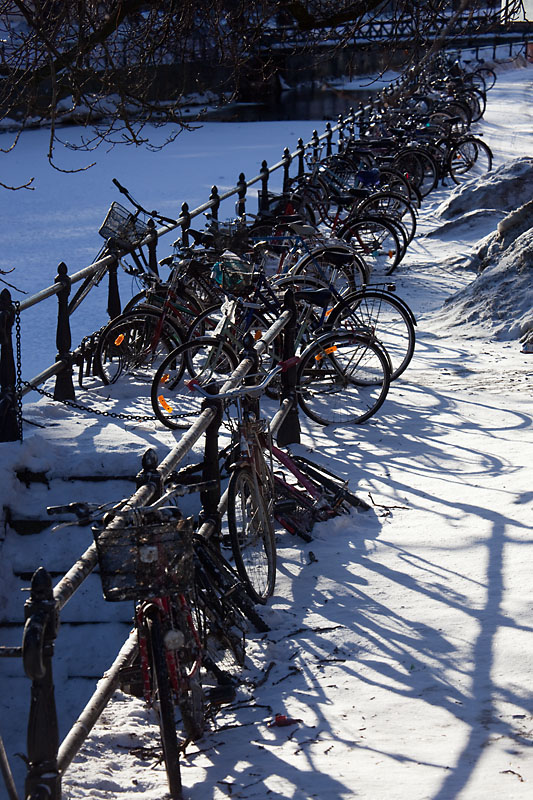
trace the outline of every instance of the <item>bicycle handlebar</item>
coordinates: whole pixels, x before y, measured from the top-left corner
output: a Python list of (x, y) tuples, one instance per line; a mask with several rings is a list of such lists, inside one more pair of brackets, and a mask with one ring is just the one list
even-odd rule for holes
[(294, 356), (286, 360), (279, 362), (265, 377), (261, 383), (251, 386), (245, 385), (238, 389), (234, 389), (224, 393), (218, 394), (212, 394), (205, 390), (195, 378), (185, 382), (190, 391), (196, 391), (204, 397), (213, 400), (233, 400), (248, 395), (254, 396), (261, 393), (272, 381), (278, 374), (285, 372), (298, 364), (300, 360), (300, 356)]
[(176, 220), (162, 215), (155, 210), (149, 211), (140, 204), (132, 197), (127, 188), (122, 185), (116, 178), (112, 178), (112, 183), (116, 186), (120, 193), (124, 195), (128, 200), (137, 210), (137, 211), (145, 214), (150, 217), (155, 217), (161, 222), (165, 222), (176, 226)]

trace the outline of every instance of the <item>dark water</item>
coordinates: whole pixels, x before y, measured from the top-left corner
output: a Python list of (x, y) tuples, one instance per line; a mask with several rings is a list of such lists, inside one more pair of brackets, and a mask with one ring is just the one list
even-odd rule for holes
[(276, 98), (267, 98), (264, 102), (250, 103), (239, 103), (229, 104), (207, 114), (206, 119), (219, 121), (236, 122), (319, 119), (337, 121), (339, 115), (345, 115), (351, 107), (357, 109), (359, 103), (367, 103), (373, 93), (366, 90), (347, 91), (328, 88), (310, 87), (296, 90), (294, 89), (281, 92)]

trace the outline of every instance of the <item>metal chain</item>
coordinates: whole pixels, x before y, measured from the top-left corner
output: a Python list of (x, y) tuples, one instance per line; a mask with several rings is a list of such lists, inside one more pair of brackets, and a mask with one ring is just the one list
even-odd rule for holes
[(26, 381), (21, 381), (22, 385), (29, 388), (50, 399), (72, 408), (105, 417), (124, 420), (131, 420), (141, 422), (157, 420), (157, 416), (152, 416), (130, 415), (122, 413), (117, 413), (98, 409), (83, 405), (67, 399), (61, 400), (57, 400), (53, 394)]
[(16, 343), (16, 382), (15, 391), (16, 411), (19, 440), (23, 442), (22, 398), (22, 372), (21, 339), (21, 328), (20, 305), (20, 301), (13, 301), (15, 317)]

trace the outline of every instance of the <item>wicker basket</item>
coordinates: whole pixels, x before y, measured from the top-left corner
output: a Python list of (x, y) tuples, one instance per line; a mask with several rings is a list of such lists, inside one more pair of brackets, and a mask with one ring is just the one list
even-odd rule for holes
[(120, 204), (113, 202), (99, 231), (99, 233), (104, 239), (108, 240), (112, 238), (121, 244), (131, 246), (137, 246), (147, 234), (148, 226)]
[(169, 522), (145, 523), (122, 527), (109, 526), (103, 529), (93, 529), (104, 597), (107, 601), (140, 600), (149, 597), (159, 597), (185, 591), (191, 584), (193, 571), (192, 524), (187, 518)]

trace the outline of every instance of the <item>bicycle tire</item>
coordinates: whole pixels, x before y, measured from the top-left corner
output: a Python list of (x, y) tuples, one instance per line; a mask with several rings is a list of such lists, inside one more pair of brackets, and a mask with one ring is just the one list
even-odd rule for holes
[(182, 800), (182, 788), (178, 746), (173, 699), (166, 657), (166, 651), (159, 616), (155, 614), (146, 616), (146, 629), (147, 643), (151, 669), (152, 691), (156, 701), (156, 709), (160, 730), (163, 753), (170, 794), (173, 800)]
[(236, 568), (247, 591), (255, 602), (265, 604), (274, 591), (276, 574), (276, 546), (269, 505), (265, 500), (264, 494), (268, 487), (262, 486), (260, 491), (257, 479), (248, 465), (242, 465), (233, 469), (228, 486), (227, 524)]
[(309, 418), (322, 425), (362, 424), (376, 413), (386, 398), (390, 383), (390, 371), (388, 359), (377, 342), (364, 335), (333, 332), (317, 339), (303, 354), (298, 366), (296, 378), (296, 390), (300, 407)]
[(162, 319), (161, 313), (145, 309), (140, 311), (133, 310), (111, 320), (99, 336), (93, 362), (93, 369), (105, 385), (113, 384), (124, 374), (145, 383), (150, 382), (162, 359), (182, 342), (181, 332), (173, 323), (171, 319)]
[(449, 155), (449, 173), (454, 183), (459, 184), (472, 178), (478, 178), (483, 176), (492, 169), (492, 151), (486, 143), (475, 137), (466, 137), (452, 148)]
[(496, 82), (497, 78), (495, 71), (491, 68), (485, 66), (481, 66), (476, 68), (473, 72), (473, 76), (480, 76), (483, 82), (486, 92), (493, 88)]
[(416, 338), (414, 315), (404, 302), (386, 290), (369, 288), (347, 296), (333, 308), (328, 318), (328, 327), (341, 327), (343, 331), (351, 330), (355, 333), (362, 328), (375, 337), (387, 352), (391, 365), (391, 380), (398, 378), (408, 366), (414, 354)]
[(422, 197), (426, 197), (436, 186), (438, 181), (438, 169), (434, 160), (430, 154), (420, 146), (404, 148), (397, 153), (393, 163), (412, 179)]
[(407, 235), (407, 242), (410, 243), (413, 239), (416, 232), (417, 222), (416, 214), (411, 203), (404, 195), (393, 192), (383, 191), (379, 191), (374, 193), (368, 197), (359, 202), (352, 213), (356, 217), (360, 215), (369, 215), (373, 216), (382, 214), (386, 217), (391, 217), (400, 221), (404, 227)]
[(339, 244), (316, 248), (300, 258), (290, 271), (292, 275), (309, 275), (322, 281), (327, 285), (333, 283), (340, 294), (357, 290), (367, 283), (369, 276), (367, 267), (360, 254), (348, 245)]
[(238, 358), (234, 351), (225, 341), (212, 337), (199, 337), (184, 343), (170, 352), (160, 365), (153, 378), (151, 389), (151, 402), (154, 413), (161, 423), (171, 429), (188, 428), (201, 411), (204, 398), (190, 390), (186, 383), (191, 379), (196, 379), (204, 386), (214, 381), (223, 381), (233, 372), (238, 363)]
[(404, 250), (397, 231), (393, 225), (382, 216), (377, 215), (373, 216), (368, 215), (347, 221), (338, 231), (338, 236), (349, 243), (364, 262), (370, 275), (375, 271), (379, 274), (391, 274), (403, 258)]

